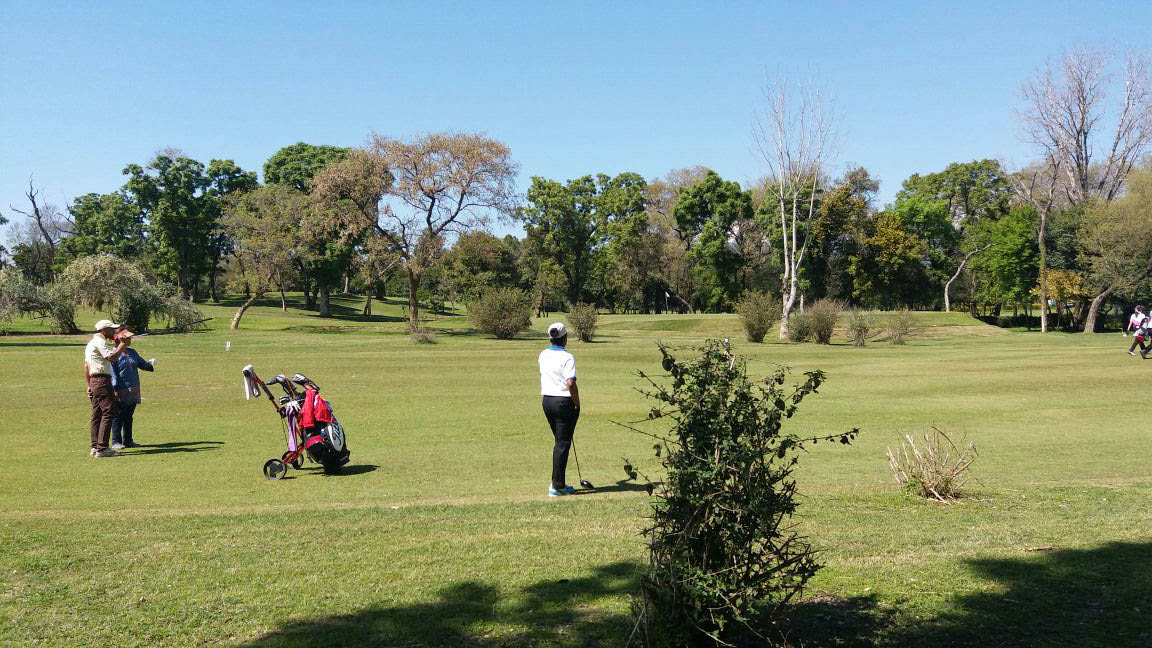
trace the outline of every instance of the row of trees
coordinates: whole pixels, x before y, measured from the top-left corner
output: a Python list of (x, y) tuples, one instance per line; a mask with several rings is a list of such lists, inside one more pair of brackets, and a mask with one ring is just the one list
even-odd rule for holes
[[(415, 327), (422, 305), (473, 300), (492, 288), (520, 288), (543, 310), (588, 301), (616, 311), (727, 311), (749, 290), (780, 294), (780, 334), (787, 335), (790, 312), (807, 301), (828, 297), (868, 308), (952, 308), (954, 303), (1027, 313), (1039, 300), (1041, 327), (1047, 329), (1047, 305), (1054, 305), (1061, 320), (1093, 330), (1097, 313), (1112, 299), (1134, 300), (1146, 294), (1152, 266), (1152, 170), (1139, 166), (1152, 141), (1152, 98), (1145, 59), (1131, 56), (1125, 64), (1120, 101), (1107, 102), (1111, 58), (1079, 51), (1044, 69), (1024, 85), (1021, 123), (1041, 155), (1036, 164), (1014, 171), (993, 159), (954, 163), (937, 172), (907, 178), (891, 205), (876, 206), (877, 183), (863, 167), (832, 175), (833, 121), (820, 94), (782, 81), (769, 84), (754, 135), (769, 174), (749, 188), (702, 167), (677, 170), (650, 181), (636, 173), (590, 174), (569, 181), (534, 177), (523, 197), (514, 191), (518, 170), (505, 144), (480, 134), (436, 133), (404, 141), (374, 134), (361, 149), (299, 143), (280, 150), (263, 165), (263, 180), (225, 159), (204, 164), (173, 150), (162, 151), (146, 165), (129, 164), (123, 187), (111, 193), (82, 195), (63, 211), (43, 203), (30, 183), (7, 257), (33, 283), (47, 284), (73, 259), (105, 252), (137, 262), (191, 299), (218, 299), (220, 292), (245, 293), (246, 305), (273, 291), (303, 290), (307, 306), (327, 315), (332, 290), (364, 292), (366, 315), (375, 296), (407, 295), (409, 319)], [(525, 236), (497, 238), (486, 229), (496, 219), (523, 224)]]

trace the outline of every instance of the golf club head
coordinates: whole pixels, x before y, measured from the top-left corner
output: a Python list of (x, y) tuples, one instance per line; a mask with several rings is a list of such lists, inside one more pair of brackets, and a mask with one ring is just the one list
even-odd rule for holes
[(582, 488), (590, 489), (594, 489), (594, 486), (587, 480), (582, 479), (578, 482)]

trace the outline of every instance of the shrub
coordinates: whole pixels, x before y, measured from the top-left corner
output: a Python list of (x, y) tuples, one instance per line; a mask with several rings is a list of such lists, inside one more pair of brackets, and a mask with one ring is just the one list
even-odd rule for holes
[(488, 333), (500, 339), (511, 339), (518, 333), (530, 327), (533, 310), (532, 299), (522, 291), (511, 288), (493, 288), (468, 305), (468, 316), (474, 327), (481, 332)]
[[(52, 290), (54, 303), (63, 300), (81, 304), (106, 312), (113, 318), (135, 331), (147, 330), (153, 318), (165, 319), (173, 330), (184, 332), (191, 329), (194, 323), (203, 317), (201, 312), (189, 301), (179, 296), (176, 288), (168, 284), (150, 281), (142, 269), (133, 263), (108, 254), (98, 254), (77, 259), (61, 272)], [(53, 315), (61, 323), (61, 315)]]
[(799, 311), (793, 311), (789, 316), (788, 321), (789, 325), (788, 332), (788, 339), (793, 342), (807, 342), (812, 336), (811, 320), (807, 312)]
[(915, 331), (914, 318), (911, 312), (905, 308), (893, 313), (887, 330), (888, 339), (892, 344), (903, 345), (907, 339), (911, 337)]
[(598, 308), (592, 304), (584, 304), (578, 303), (571, 306), (567, 316), (569, 323), (577, 334), (577, 337), (583, 342), (592, 342), (598, 322), (599, 314)]
[(421, 344), (436, 344), (438, 341), (438, 337), (435, 331), (427, 327), (418, 326), (410, 328), (410, 339), (415, 342)]
[(859, 309), (854, 308), (849, 312), (848, 323), (848, 331), (849, 337), (855, 347), (863, 347), (871, 334), (873, 325), (872, 318), (864, 312)]
[(889, 464), (897, 483), (919, 496), (946, 502), (960, 497), (962, 487), (968, 478), (967, 470), (978, 455), (973, 444), (969, 443), (962, 449), (958, 448), (944, 432), (934, 427), (931, 432), (923, 434), (923, 445), (919, 447), (913, 435), (905, 435), (895, 453), (889, 446), (887, 453)]
[(772, 294), (756, 291), (751, 291), (735, 304), (735, 311), (739, 315), (746, 333), (747, 341), (755, 343), (762, 343), (767, 333), (779, 322), (781, 305), (778, 298)]
[[(760, 621), (770, 622), (820, 568), (810, 545), (789, 522), (798, 505), (793, 474), (805, 443), (820, 441), (850, 442), (859, 431), (805, 439), (781, 429), (805, 397), (815, 392), (824, 380), (822, 371), (807, 371), (804, 382), (786, 390), (787, 369), (782, 367), (765, 379), (750, 380), (744, 360), (733, 355), (726, 342), (708, 341), (694, 359), (678, 360), (671, 349), (661, 344), (662, 366), (672, 375), (671, 385), (659, 383), (640, 372), (653, 389), (644, 393), (657, 402), (647, 418), (669, 420), (664, 432), (634, 430), (658, 441), (653, 450), (660, 461), (662, 481), (647, 484), (655, 499), (646, 531), (649, 565), (642, 579), (643, 604), (638, 621), (662, 632), (681, 632), (674, 645), (688, 645), (706, 637), (716, 644), (736, 638)], [(630, 477), (636, 472), (630, 462), (623, 467)]]
[(42, 313), (43, 297), (39, 289), (16, 268), (0, 269), (0, 327), (6, 332), (6, 324), (13, 318), (32, 313)]
[(819, 344), (829, 344), (837, 323), (840, 311), (843, 310), (841, 302), (831, 299), (819, 299), (808, 307), (806, 313), (809, 320), (809, 327), (811, 340)]

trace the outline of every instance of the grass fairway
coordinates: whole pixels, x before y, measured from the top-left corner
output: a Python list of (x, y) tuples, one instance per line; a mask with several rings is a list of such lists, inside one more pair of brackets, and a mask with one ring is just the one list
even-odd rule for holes
[[(224, 331), (232, 308), (205, 307), (217, 328), (203, 333), (146, 337), (136, 345), (144, 357), (159, 357), (158, 372), (146, 375), (135, 435), (145, 447), (111, 460), (88, 457), (88, 407), (79, 373), (83, 336), (14, 335), (0, 338), (0, 436), (6, 452), (0, 491), (0, 645), (93, 646), (548, 646), (621, 645), (630, 628), (629, 603), (644, 556), (640, 535), (647, 498), (640, 485), (623, 481), (622, 456), (651, 468), (650, 444), (609, 421), (641, 419), (648, 406), (636, 392), (636, 368), (657, 372), (656, 339), (685, 344), (739, 332), (732, 316), (605, 316), (600, 342), (574, 345), (585, 407), (576, 435), (584, 476), (601, 489), (559, 501), (546, 498), (551, 440), (540, 408), (535, 363), (546, 321), (513, 342), (473, 335), (462, 316), (435, 318), (439, 344), (417, 346), (404, 335), (400, 305), (376, 305), (376, 318), (358, 318), (360, 301), (336, 301), (336, 320), (262, 304), (247, 313), (241, 332)], [(738, 343), (735, 348), (767, 373), (770, 362), (826, 370), (829, 381), (793, 420), (800, 432), (864, 430), (854, 446), (815, 447), (802, 464), (799, 526), (822, 550), (825, 565), (798, 610), (792, 636), (808, 645), (1152, 646), (1152, 484), (1148, 431), (1141, 421), (1152, 365), (1124, 355), (1127, 341), (1116, 335), (1022, 334), (985, 327), (959, 314), (924, 314), (929, 329), (902, 348), (878, 342), (865, 347)], [(284, 450), (279, 424), (267, 402), (243, 401), (239, 368), (250, 362), (263, 374), (300, 371), (318, 381), (348, 433), (352, 460), (346, 475), (329, 477), (310, 467), (281, 482), (264, 481), (259, 466)], [(973, 440), (981, 453), (970, 498), (952, 505), (915, 501), (891, 484), (883, 451), (901, 435), (932, 425)], [(33, 330), (42, 324), (16, 321), (14, 330)]]

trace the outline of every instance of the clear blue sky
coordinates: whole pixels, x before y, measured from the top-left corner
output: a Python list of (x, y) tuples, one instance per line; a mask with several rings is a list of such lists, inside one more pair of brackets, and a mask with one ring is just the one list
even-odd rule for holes
[(755, 153), (750, 129), (766, 72), (815, 79), (837, 99), (842, 137), (836, 169), (862, 164), (881, 180), (881, 201), (889, 201), (909, 173), (938, 171), (950, 162), (993, 156), (1024, 163), (1031, 153), (1020, 141), (1014, 115), (1019, 84), (1045, 59), (1075, 44), (1148, 47), (1152, 30), (1152, 2), (1088, 2), (699, 2), (64, 2), (0, 0), (0, 211), (23, 203), (22, 192), (31, 173), (46, 200), (62, 207), (78, 194), (116, 190), (128, 162), (145, 163), (158, 148), (177, 147), (196, 159), (231, 158), (244, 168), (258, 170), (273, 151), (297, 141), (349, 146), (362, 144), (371, 131), (402, 137), (435, 130), (480, 130), (507, 143), (521, 166), (522, 188), (534, 174), (563, 180), (588, 173), (635, 171), (651, 179), (681, 166), (704, 165), (744, 184), (764, 173)]

